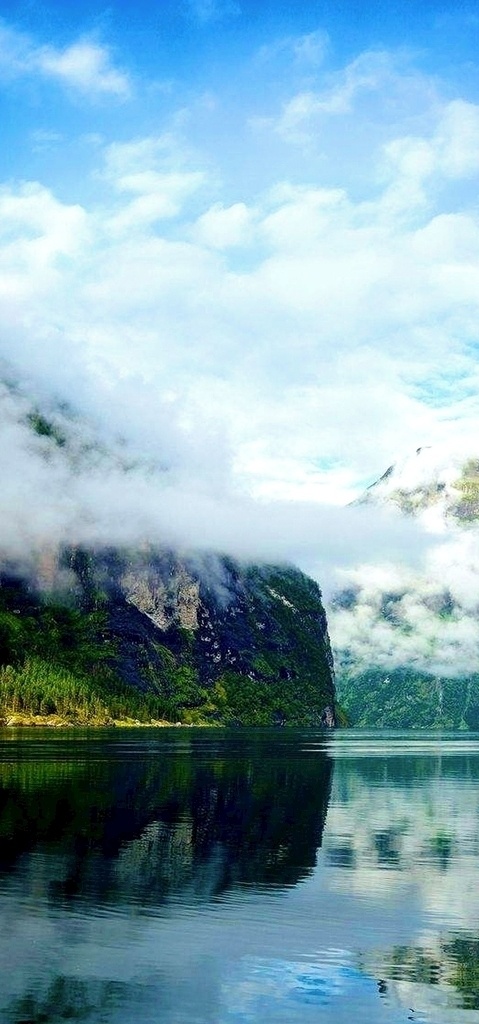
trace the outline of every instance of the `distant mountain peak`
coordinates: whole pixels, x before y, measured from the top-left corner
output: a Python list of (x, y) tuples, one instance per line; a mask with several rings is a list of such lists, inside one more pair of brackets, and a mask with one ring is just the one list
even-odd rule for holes
[(389, 505), (418, 520), (421, 528), (432, 535), (417, 569), (399, 560), (386, 560), (381, 566), (362, 564), (342, 573), (342, 588), (333, 598), (328, 618), (335, 657), (339, 701), (354, 726), (416, 727), (479, 728), (479, 448), (473, 436), (465, 441), (419, 447), (409, 456), (391, 465), (356, 503), (364, 505)]
[(466, 523), (479, 518), (479, 454), (473, 454), (450, 447), (428, 445), (418, 447), (414, 454), (391, 465), (366, 491), (358, 500), (358, 504), (373, 504), (393, 503), (406, 514), (426, 517), (430, 520), (432, 511), (435, 523), (446, 520)]

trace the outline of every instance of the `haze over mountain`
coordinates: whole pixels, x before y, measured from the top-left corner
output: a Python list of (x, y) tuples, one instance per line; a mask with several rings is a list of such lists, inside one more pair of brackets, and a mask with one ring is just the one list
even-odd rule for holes
[(419, 572), (392, 558), (380, 567), (364, 563), (342, 573), (343, 587), (333, 600), (330, 618), (340, 690), (355, 720), (368, 724), (466, 724), (478, 726), (479, 716), (479, 461), (473, 437), (468, 446), (426, 447), (386, 471), (380, 479), (367, 490), (359, 502), (364, 507), (391, 505), (401, 510), (405, 517), (419, 520), (431, 536), (431, 545)]
[[(88, 0), (66, 8), (53, 0), (47, 9), (8, 3), (0, 27), (0, 57), (4, 142), (0, 156), (1, 377), (17, 383), (25, 395), (47, 415), (49, 403), (66, 402), (109, 448), (122, 437), (132, 459), (163, 467), (163, 522), (177, 541), (262, 550), (296, 559), (324, 581), (324, 564), (354, 564), (375, 534), (378, 562), (393, 539), (361, 516), (350, 520), (318, 508), (315, 527), (312, 506), (348, 504), (401, 451), (473, 433), (478, 417), (474, 345), (478, 304), (479, 226), (475, 202), (479, 146), (479, 111), (474, 18), (455, 5), (361, 12), (350, 2), (328, 11), (311, 6), (212, 3), (141, 2), (125, 17), (115, 8), (102, 21)], [(131, 509), (131, 519), (142, 525), (154, 500), (140, 471), (135, 488), (146, 493), (136, 506), (130, 493), (116, 496), (114, 473), (97, 473), (94, 485), (82, 475), (85, 521), (95, 519), (92, 504)], [(118, 517), (105, 511), (98, 531), (118, 527)], [(280, 503), (256, 514), (249, 499)], [(25, 446), (9, 432), (13, 462)], [(49, 489), (35, 467), (37, 496)], [(33, 498), (25, 475), (25, 502)]]
[(216, 450), (213, 437), (209, 440), (165, 417), (165, 440), (155, 451), (150, 442), (144, 451), (126, 434), (113, 434), (106, 423), (87, 420), (66, 404), (43, 401), (39, 406), (23, 389), (3, 383), (0, 387), (0, 469), (2, 485), (0, 553), (5, 557), (25, 563), (43, 547), (80, 544), (91, 546), (156, 544), (189, 551), (216, 551), (246, 559), (293, 561), (320, 576), (327, 586), (333, 566), (356, 560), (367, 551), (374, 558), (382, 551), (407, 549), (410, 561), (417, 561), (424, 547), (424, 532), (403, 520), (394, 510), (380, 510), (374, 515), (360, 508), (343, 509), (306, 502), (259, 500), (235, 485), (229, 461)]

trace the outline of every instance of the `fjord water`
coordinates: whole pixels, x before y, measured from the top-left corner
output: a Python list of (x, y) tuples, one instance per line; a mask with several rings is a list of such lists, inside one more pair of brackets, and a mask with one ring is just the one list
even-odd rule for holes
[(15, 1024), (55, 1024), (64, 1020), (114, 1024), (226, 1024), (295, 1022), (467, 1024), (479, 1021), (479, 736), (468, 734), (290, 731), (179, 729), (79, 732), (0, 732), (0, 1021)]

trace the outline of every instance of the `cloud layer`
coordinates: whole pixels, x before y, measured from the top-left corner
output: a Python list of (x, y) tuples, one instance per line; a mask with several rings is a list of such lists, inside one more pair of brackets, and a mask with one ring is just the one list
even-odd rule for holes
[(477, 441), (470, 437), (469, 443), (474, 454), (473, 461), (467, 459), (468, 450), (422, 449), (391, 472), (367, 493), (372, 509), (386, 505), (408, 509), (430, 534), (430, 545), (420, 567), (405, 566), (403, 559), (384, 559), (373, 564), (362, 558), (356, 567), (340, 571), (337, 591), (332, 600), (329, 617), (339, 675), (367, 672), (378, 667), (385, 675), (398, 668), (410, 668), (422, 674), (455, 678), (479, 672), (479, 534), (476, 494)]
[[(4, 24), (0, 40), (4, 82), (28, 79), (63, 85), (83, 110), (92, 97), (123, 101), (124, 118), (138, 115), (136, 130), (89, 115), (87, 130), (67, 142), (69, 158), (65, 181), (24, 173), (6, 178), (0, 190), (0, 352), (4, 378), (18, 384), (17, 398), (5, 393), (4, 535), (13, 550), (49, 537), (125, 541), (159, 536), (172, 543), (229, 549), (244, 556), (295, 558), (325, 581), (326, 570), (360, 564), (415, 560), (429, 547), (420, 528), (377, 513), (333, 510), (351, 500), (400, 453), (451, 437), (458, 445), (478, 429), (476, 350), (479, 297), (479, 220), (475, 201), (479, 163), (479, 105), (466, 93), (454, 93), (406, 54), (368, 48), (346, 61), (331, 63), (334, 42), (324, 29), (271, 39), (249, 56), (249, 71), (270, 77), (267, 91), (246, 89), (244, 102), (201, 84), (187, 95), (177, 82), (138, 81), (114, 62), (112, 49), (92, 35), (45, 43)], [(43, 453), (22, 424), (20, 393), (44, 409), (65, 401), (109, 455), (91, 464), (83, 454), (73, 473), (62, 453)], [(403, 596), (413, 577), (389, 580), (405, 623), (403, 647), (417, 628), (428, 637), (427, 602), (411, 607)], [(359, 658), (375, 605), (377, 586), (366, 578), (354, 633)], [(58, 152), (63, 138), (53, 118), (34, 129), (34, 149), (46, 162), (44, 140)], [(190, 4), (190, 13), (205, 24), (230, 11), (224, 4)], [(145, 111), (161, 97), (163, 116), (147, 117)], [(37, 497), (36, 525), (29, 525), (26, 513)], [(73, 153), (85, 172), (72, 172)]]
[(214, 197), (214, 176), (169, 133), (110, 144), (100, 151), (97, 170), (98, 196), (93, 204), (68, 203), (37, 182), (4, 185), (0, 197), (2, 224), (0, 256), (5, 304), (0, 352), (25, 373), (49, 380), (51, 389), (70, 394), (75, 379), (76, 399), (96, 409), (107, 407), (110, 424), (122, 419), (124, 394), (130, 394), (128, 430), (149, 448), (161, 442), (154, 429), (153, 406), (170, 403), (191, 421), (214, 424), (226, 436), (238, 476), (249, 490), (262, 496), (347, 501), (401, 449), (470, 431), (477, 418), (474, 352), (479, 297), (479, 225), (475, 209), (447, 202), (443, 210), (435, 209), (429, 196), (457, 178), (469, 180), (479, 153), (479, 107), (455, 100), (442, 106), (430, 135), (397, 139), (381, 151), (383, 179), (373, 198), (356, 200), (346, 189), (278, 183), (249, 201), (222, 202)]
[(129, 96), (131, 88), (129, 77), (126, 73), (116, 68), (109, 48), (90, 38), (82, 38), (63, 48), (40, 44), (26, 34), (0, 22), (0, 75), (5, 78), (37, 77), (48, 80), (55, 81), (73, 92), (92, 99), (107, 95), (121, 100)]
[(39, 415), (28, 400), (12, 387), (0, 391), (0, 471), (2, 484), (0, 557), (27, 565), (44, 551), (70, 545), (139, 547), (146, 544), (169, 547), (189, 553), (219, 551), (247, 560), (294, 561), (319, 573), (324, 583), (335, 568), (358, 558), (361, 552), (375, 558), (380, 551), (408, 551), (408, 560), (420, 560), (425, 535), (391, 511), (379, 509), (373, 516), (363, 509), (340, 509), (308, 503), (259, 502), (232, 489), (227, 460), (214, 435), (198, 437), (176, 421), (165, 418), (165, 441), (158, 459), (140, 457), (124, 439), (102, 444), (93, 426), (67, 412), (52, 410), (40, 422), (49, 426), (38, 434), (31, 426)]

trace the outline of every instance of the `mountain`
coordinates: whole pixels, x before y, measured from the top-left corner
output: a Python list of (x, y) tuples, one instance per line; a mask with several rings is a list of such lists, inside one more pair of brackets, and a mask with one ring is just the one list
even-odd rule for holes
[[(159, 502), (164, 492), (161, 466), (136, 464), (120, 443), (114, 452), (91, 436), (64, 409), (47, 415), (10, 391), (4, 397), (4, 454), (8, 444), (18, 459), (13, 469), (6, 463), (3, 500), (4, 518), (0, 552), (0, 716), (10, 724), (41, 715), (58, 721), (99, 722), (125, 720), (262, 725), (335, 723), (335, 698), (332, 657), (320, 590), (316, 583), (292, 566), (247, 564), (221, 554), (178, 549), (140, 539), (141, 500), (123, 508), (136, 488), (153, 475)], [(39, 488), (35, 506), (18, 502), (22, 491), (36, 498), (35, 485)]]
[(393, 561), (380, 566), (364, 565), (343, 574), (344, 584), (334, 596), (328, 616), (335, 657), (339, 698), (352, 724), (367, 726), (479, 728), (479, 458), (472, 453), (444, 448), (426, 447), (386, 471), (357, 502), (363, 505), (391, 504), (407, 516), (416, 518), (428, 535), (428, 544), (420, 570)]
[(424, 522), (441, 532), (445, 526), (457, 523), (474, 523), (479, 517), (479, 457), (473, 455), (467, 456), (460, 452), (425, 446), (417, 449), (415, 455), (389, 467), (379, 479), (369, 487), (363, 496), (358, 500), (358, 504), (379, 503), (392, 503), (406, 514), (420, 515)]
[(114, 549), (93, 552), (77, 549), (41, 557), (36, 578), (26, 581), (4, 571), (0, 588), (0, 695), (5, 719), (20, 711), (55, 715), (81, 720), (125, 718), (179, 720), (186, 723), (287, 724), (333, 724), (335, 699), (332, 664), (325, 615), (318, 586), (294, 567), (242, 565), (226, 557), (212, 556), (199, 560), (160, 550), (136, 552)]

